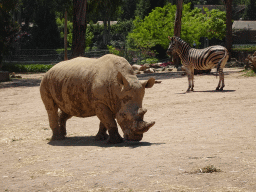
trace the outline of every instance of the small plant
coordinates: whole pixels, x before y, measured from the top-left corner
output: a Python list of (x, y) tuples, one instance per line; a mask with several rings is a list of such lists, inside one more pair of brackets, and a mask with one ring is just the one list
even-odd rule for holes
[(158, 59), (156, 58), (147, 58), (149, 59), (142, 60), (141, 63), (142, 64), (148, 63), (149, 64), (157, 63), (158, 61)]
[(243, 70), (244, 74), (242, 75), (245, 77), (255, 77), (256, 75), (256, 73), (251, 69), (249, 70)]
[(218, 172), (222, 172), (220, 171), (222, 170), (218, 169), (212, 165), (208, 165), (210, 166), (207, 166), (201, 169), (199, 169), (201, 173), (209, 173)]
[(17, 141), (21, 141), (22, 139), (23, 138), (16, 139), (18, 138), (14, 138), (13, 137), (12, 142)]
[(215, 165), (209, 165), (207, 166), (206, 166), (202, 168), (200, 168), (194, 171), (188, 173), (194, 174), (201, 173), (210, 173), (217, 172), (221, 172), (221, 170), (216, 168), (216, 167), (213, 166)]
[(107, 47), (110, 53), (114, 54), (115, 55), (119, 55), (120, 53), (119, 52), (115, 47), (107, 45)]

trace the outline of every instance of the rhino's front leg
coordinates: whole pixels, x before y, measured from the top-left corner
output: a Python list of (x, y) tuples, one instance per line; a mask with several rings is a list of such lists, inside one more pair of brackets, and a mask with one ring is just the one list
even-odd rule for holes
[(107, 129), (106, 128), (102, 122), (100, 122), (99, 130), (95, 138), (95, 140), (104, 140), (108, 139), (109, 135), (106, 133)]
[[(108, 131), (109, 135), (107, 142), (112, 144), (119, 143), (123, 142), (123, 139), (118, 132), (118, 129), (117, 124), (115, 120), (114, 115), (111, 111), (106, 105), (102, 104), (97, 104), (96, 107), (96, 114), (98, 118), (99, 118), (101, 122)], [(101, 130), (101, 134), (103, 130), (104, 132), (104, 128), (100, 128), (99, 133)]]

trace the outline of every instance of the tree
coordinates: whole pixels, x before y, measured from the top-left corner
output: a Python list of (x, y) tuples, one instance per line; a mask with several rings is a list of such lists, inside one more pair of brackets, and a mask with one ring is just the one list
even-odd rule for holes
[(169, 0), (139, 0), (136, 6), (135, 16), (137, 16), (141, 19), (144, 19), (145, 16), (149, 16), (148, 15), (151, 11), (157, 7), (162, 7), (166, 5), (169, 1)]
[(142, 19), (146, 16), (147, 16), (150, 11), (149, 12), (150, 4), (150, 0), (141, 0), (137, 2), (136, 8), (135, 15), (141, 19)]
[[(157, 45), (159, 45), (166, 50), (169, 44), (168, 36), (174, 36), (174, 24), (176, 9), (176, 5), (168, 4), (162, 8), (158, 7), (153, 10), (149, 15), (142, 20), (137, 17), (134, 21), (134, 28), (132, 32), (128, 36), (128, 40), (132, 45), (132, 41), (134, 47), (138, 47), (151, 48)], [(192, 10), (190, 8), (190, 4), (184, 4), (183, 7), (182, 17), (182, 21), (181, 38), (187, 42), (192, 46), (195, 43), (198, 47), (199, 43), (200, 37), (206, 37), (210, 39), (214, 37), (221, 39), (225, 37), (226, 29), (225, 21), (226, 19), (225, 12), (217, 10), (212, 10), (204, 9), (205, 13), (204, 15), (201, 9), (196, 8)]]
[(256, 20), (256, 10), (255, 12), (256, 8), (256, 4), (255, 0), (249, 0), (249, 2), (246, 7), (244, 17), (245, 20)]
[(1, 65), (4, 54), (7, 54), (11, 46), (11, 45), (19, 31), (19, 27), (18, 23), (13, 21), (11, 15), (11, 11), (14, 10), (18, 2), (17, 0), (3, 0), (0, 4), (0, 28), (0, 68), (1, 70)]
[(85, 48), (85, 37), (87, 24), (86, 21), (86, 13), (87, 9), (86, 8), (87, 4), (87, 0), (73, 0), (73, 29), (72, 48), (72, 58), (85, 55), (84, 54)]
[(34, 21), (34, 26), (32, 30), (32, 38), (33, 44), (32, 44), (34, 48), (36, 47), (42, 49), (52, 49), (59, 48), (61, 44), (60, 33), (59, 35), (58, 28), (56, 23), (56, 19), (55, 12), (49, 5), (46, 1), (41, 1), (43, 2), (37, 5)]
[(232, 0), (226, 0), (226, 47), (229, 52), (230, 53), (231, 53), (232, 45)]
[[(174, 30), (174, 36), (180, 37), (181, 29), (181, 24), (182, 10), (182, 6), (183, 0), (177, 0), (177, 6), (175, 19)], [(180, 59), (178, 55), (179, 54), (174, 54), (173, 59), (175, 66), (177, 67), (181, 64)]]
[(120, 16), (120, 20), (125, 21), (123, 20), (128, 20), (136, 18), (135, 17), (135, 12), (136, 8), (137, 0), (126, 0), (125, 2), (124, 0), (121, 8), (122, 11)]

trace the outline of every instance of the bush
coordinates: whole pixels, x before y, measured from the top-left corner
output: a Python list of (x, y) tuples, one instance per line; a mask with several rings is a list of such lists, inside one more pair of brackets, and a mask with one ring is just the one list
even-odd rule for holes
[(256, 46), (251, 46), (253, 47), (240, 47), (232, 48), (232, 51), (238, 51), (251, 52), (256, 51)]
[(2, 67), (3, 72), (4, 71), (15, 72), (35, 72), (33, 73), (40, 72), (46, 72), (52, 67), (54, 66), (50, 64), (10, 64), (4, 63)]
[(146, 59), (141, 61), (141, 64), (146, 64), (144, 63), (151, 64), (158, 63), (158, 59), (156, 58), (148, 58)]

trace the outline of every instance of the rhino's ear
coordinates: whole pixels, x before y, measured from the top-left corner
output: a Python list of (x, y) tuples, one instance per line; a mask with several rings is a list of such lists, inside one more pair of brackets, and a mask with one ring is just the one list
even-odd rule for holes
[(155, 79), (151, 77), (151, 78), (146, 81), (142, 83), (142, 86), (146, 88), (150, 88), (153, 87), (154, 83), (155, 85)]
[(129, 84), (126, 78), (119, 72), (118, 72), (117, 76), (117, 80), (120, 85), (124, 86), (124, 88), (128, 88), (129, 86)]

